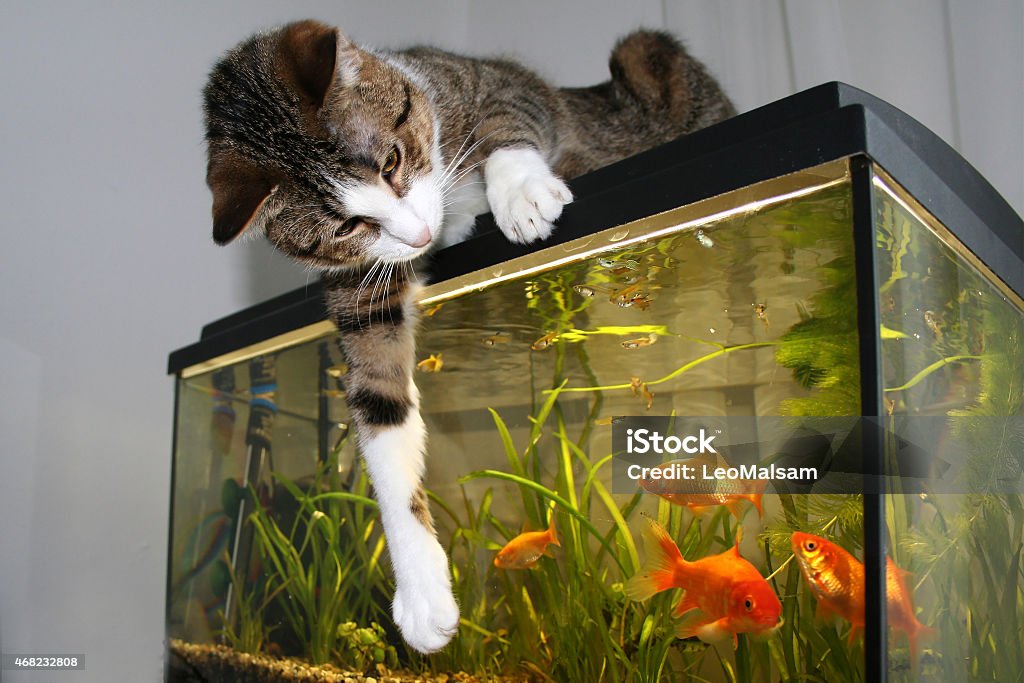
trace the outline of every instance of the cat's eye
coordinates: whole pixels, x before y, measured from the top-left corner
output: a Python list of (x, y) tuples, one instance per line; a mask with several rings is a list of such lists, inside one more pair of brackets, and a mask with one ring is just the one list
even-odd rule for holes
[(382, 177), (387, 178), (392, 174), (399, 164), (399, 153), (397, 147), (393, 147), (385, 159), (380, 169), (380, 173)]
[(334, 236), (337, 238), (345, 237), (352, 233), (359, 225), (360, 223), (364, 222), (364, 218), (360, 216), (353, 216), (344, 221), (339, 227), (335, 229)]

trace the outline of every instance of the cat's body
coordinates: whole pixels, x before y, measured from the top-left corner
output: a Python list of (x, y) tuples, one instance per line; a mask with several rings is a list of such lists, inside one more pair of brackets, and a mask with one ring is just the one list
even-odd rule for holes
[(213, 69), (205, 94), (210, 186), (214, 196), (214, 239), (223, 245), (244, 231), (262, 231), (283, 252), (323, 272), (328, 310), (339, 330), (350, 368), (346, 381), (346, 400), (357, 426), (360, 446), (374, 485), (396, 578), (394, 618), (410, 646), (425, 653), (444, 647), (458, 626), (458, 608), (452, 596), (446, 556), (436, 539), (422, 485), (425, 433), (413, 378), (417, 283), (408, 263), (438, 244), (451, 244), (466, 237), (476, 215), (491, 210), (499, 227), (512, 241), (527, 242), (546, 237), (571, 195), (561, 178), (579, 175), (732, 115), (734, 110), (711, 77), (670, 36), (640, 31), (621, 41), (611, 57), (612, 80), (589, 88), (557, 89), (513, 61), (473, 59), (423, 47), (392, 53), (362, 51), (334, 29), (312, 22), (302, 22), (251, 38), (233, 50)]

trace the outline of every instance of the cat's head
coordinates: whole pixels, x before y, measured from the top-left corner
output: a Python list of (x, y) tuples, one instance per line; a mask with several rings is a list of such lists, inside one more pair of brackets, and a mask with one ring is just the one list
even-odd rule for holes
[(254, 36), (233, 49), (214, 67), (203, 95), (209, 158), (207, 180), (213, 194), (213, 237), (218, 244), (226, 244), (244, 232), (262, 232), (283, 252), (315, 268), (331, 270), (368, 262), (409, 260), (423, 253), (437, 239), (443, 217), (438, 129), (431, 102), (414, 78), (376, 54), (358, 48), (335, 29), (309, 20)]

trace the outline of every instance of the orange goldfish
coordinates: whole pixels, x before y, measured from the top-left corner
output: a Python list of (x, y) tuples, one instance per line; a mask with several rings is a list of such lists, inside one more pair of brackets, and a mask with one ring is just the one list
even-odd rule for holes
[[(865, 622), (865, 576), (863, 564), (839, 545), (820, 537), (795, 531), (791, 538), (792, 547), (802, 574), (817, 601), (816, 615), (821, 619), (836, 614), (851, 623), (850, 642), (863, 630)], [(892, 627), (906, 634), (909, 640), (911, 663), (915, 668), (918, 658), (918, 637), (932, 637), (937, 631), (920, 623), (915, 616), (911, 593), (906, 584), (908, 572), (896, 566), (891, 558), (887, 557), (886, 585), (888, 620)]]
[(708, 643), (719, 641), (732, 636), (734, 648), (738, 645), (737, 634), (768, 635), (781, 624), (781, 603), (771, 587), (754, 566), (739, 554), (738, 541), (731, 550), (690, 562), (685, 560), (676, 544), (663, 527), (650, 519), (642, 534), (647, 560), (640, 572), (627, 581), (625, 592), (632, 600), (644, 600), (659, 592), (679, 587), (686, 592), (674, 609), (674, 615), (679, 617), (696, 610), (695, 614), (682, 620), (676, 628), (676, 636), (683, 639), (695, 636)]
[(508, 542), (498, 553), (494, 559), (494, 566), (503, 569), (526, 569), (531, 567), (546, 553), (549, 545), (561, 546), (555, 531), (554, 518), (552, 514), (548, 529), (544, 531), (528, 531), (520, 534)]
[(716, 463), (708, 459), (698, 458), (671, 461), (652, 468), (667, 472), (678, 469), (680, 465), (692, 468), (694, 479), (652, 477), (640, 481), (640, 487), (646, 491), (655, 494), (673, 504), (687, 507), (696, 514), (701, 514), (712, 506), (724, 505), (737, 519), (741, 518), (741, 501), (746, 500), (756, 508), (759, 516), (763, 516), (762, 498), (767, 484), (767, 480), (752, 480), (708, 479), (703, 477), (702, 468), (706, 465), (709, 470), (716, 469)]

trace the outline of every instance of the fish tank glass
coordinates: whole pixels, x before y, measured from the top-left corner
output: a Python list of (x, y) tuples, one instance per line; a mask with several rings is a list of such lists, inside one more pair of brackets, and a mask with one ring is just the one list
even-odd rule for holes
[[(1024, 311), (1013, 265), (1020, 266), (1020, 232), (1007, 250), (985, 221), (1006, 210), (996, 194), (975, 196), (930, 173), (928, 150), (952, 151), (929, 139), (903, 141), (911, 155), (884, 136), (899, 126), (875, 126), (883, 149), (856, 122), (910, 120), (861, 92), (831, 83), (577, 181), (556, 242), (533, 250), (502, 245), (489, 233), (437, 255), (436, 280), (422, 292), (416, 378), (429, 435), (426, 484), (439, 535), (449, 554), (462, 621), (448, 648), (426, 657), (407, 649), (390, 619), (392, 581), (370, 482), (360, 464), (344, 399), (347, 367), (335, 333), (309, 294), (294, 294), (211, 325), (198, 344), (171, 355), (177, 391), (167, 598), (168, 680), (850, 681), (1013, 680), (1024, 667), (1024, 499), (1022, 495)], [(653, 455), (651, 434), (694, 434), (688, 446)], [(535, 553), (511, 563), (503, 550), (527, 533), (541, 539)], [(926, 204), (914, 192), (938, 185), (955, 200)], [(665, 472), (686, 465), (709, 475), (673, 481)], [(851, 123), (849, 139), (830, 142), (842, 120)]]

